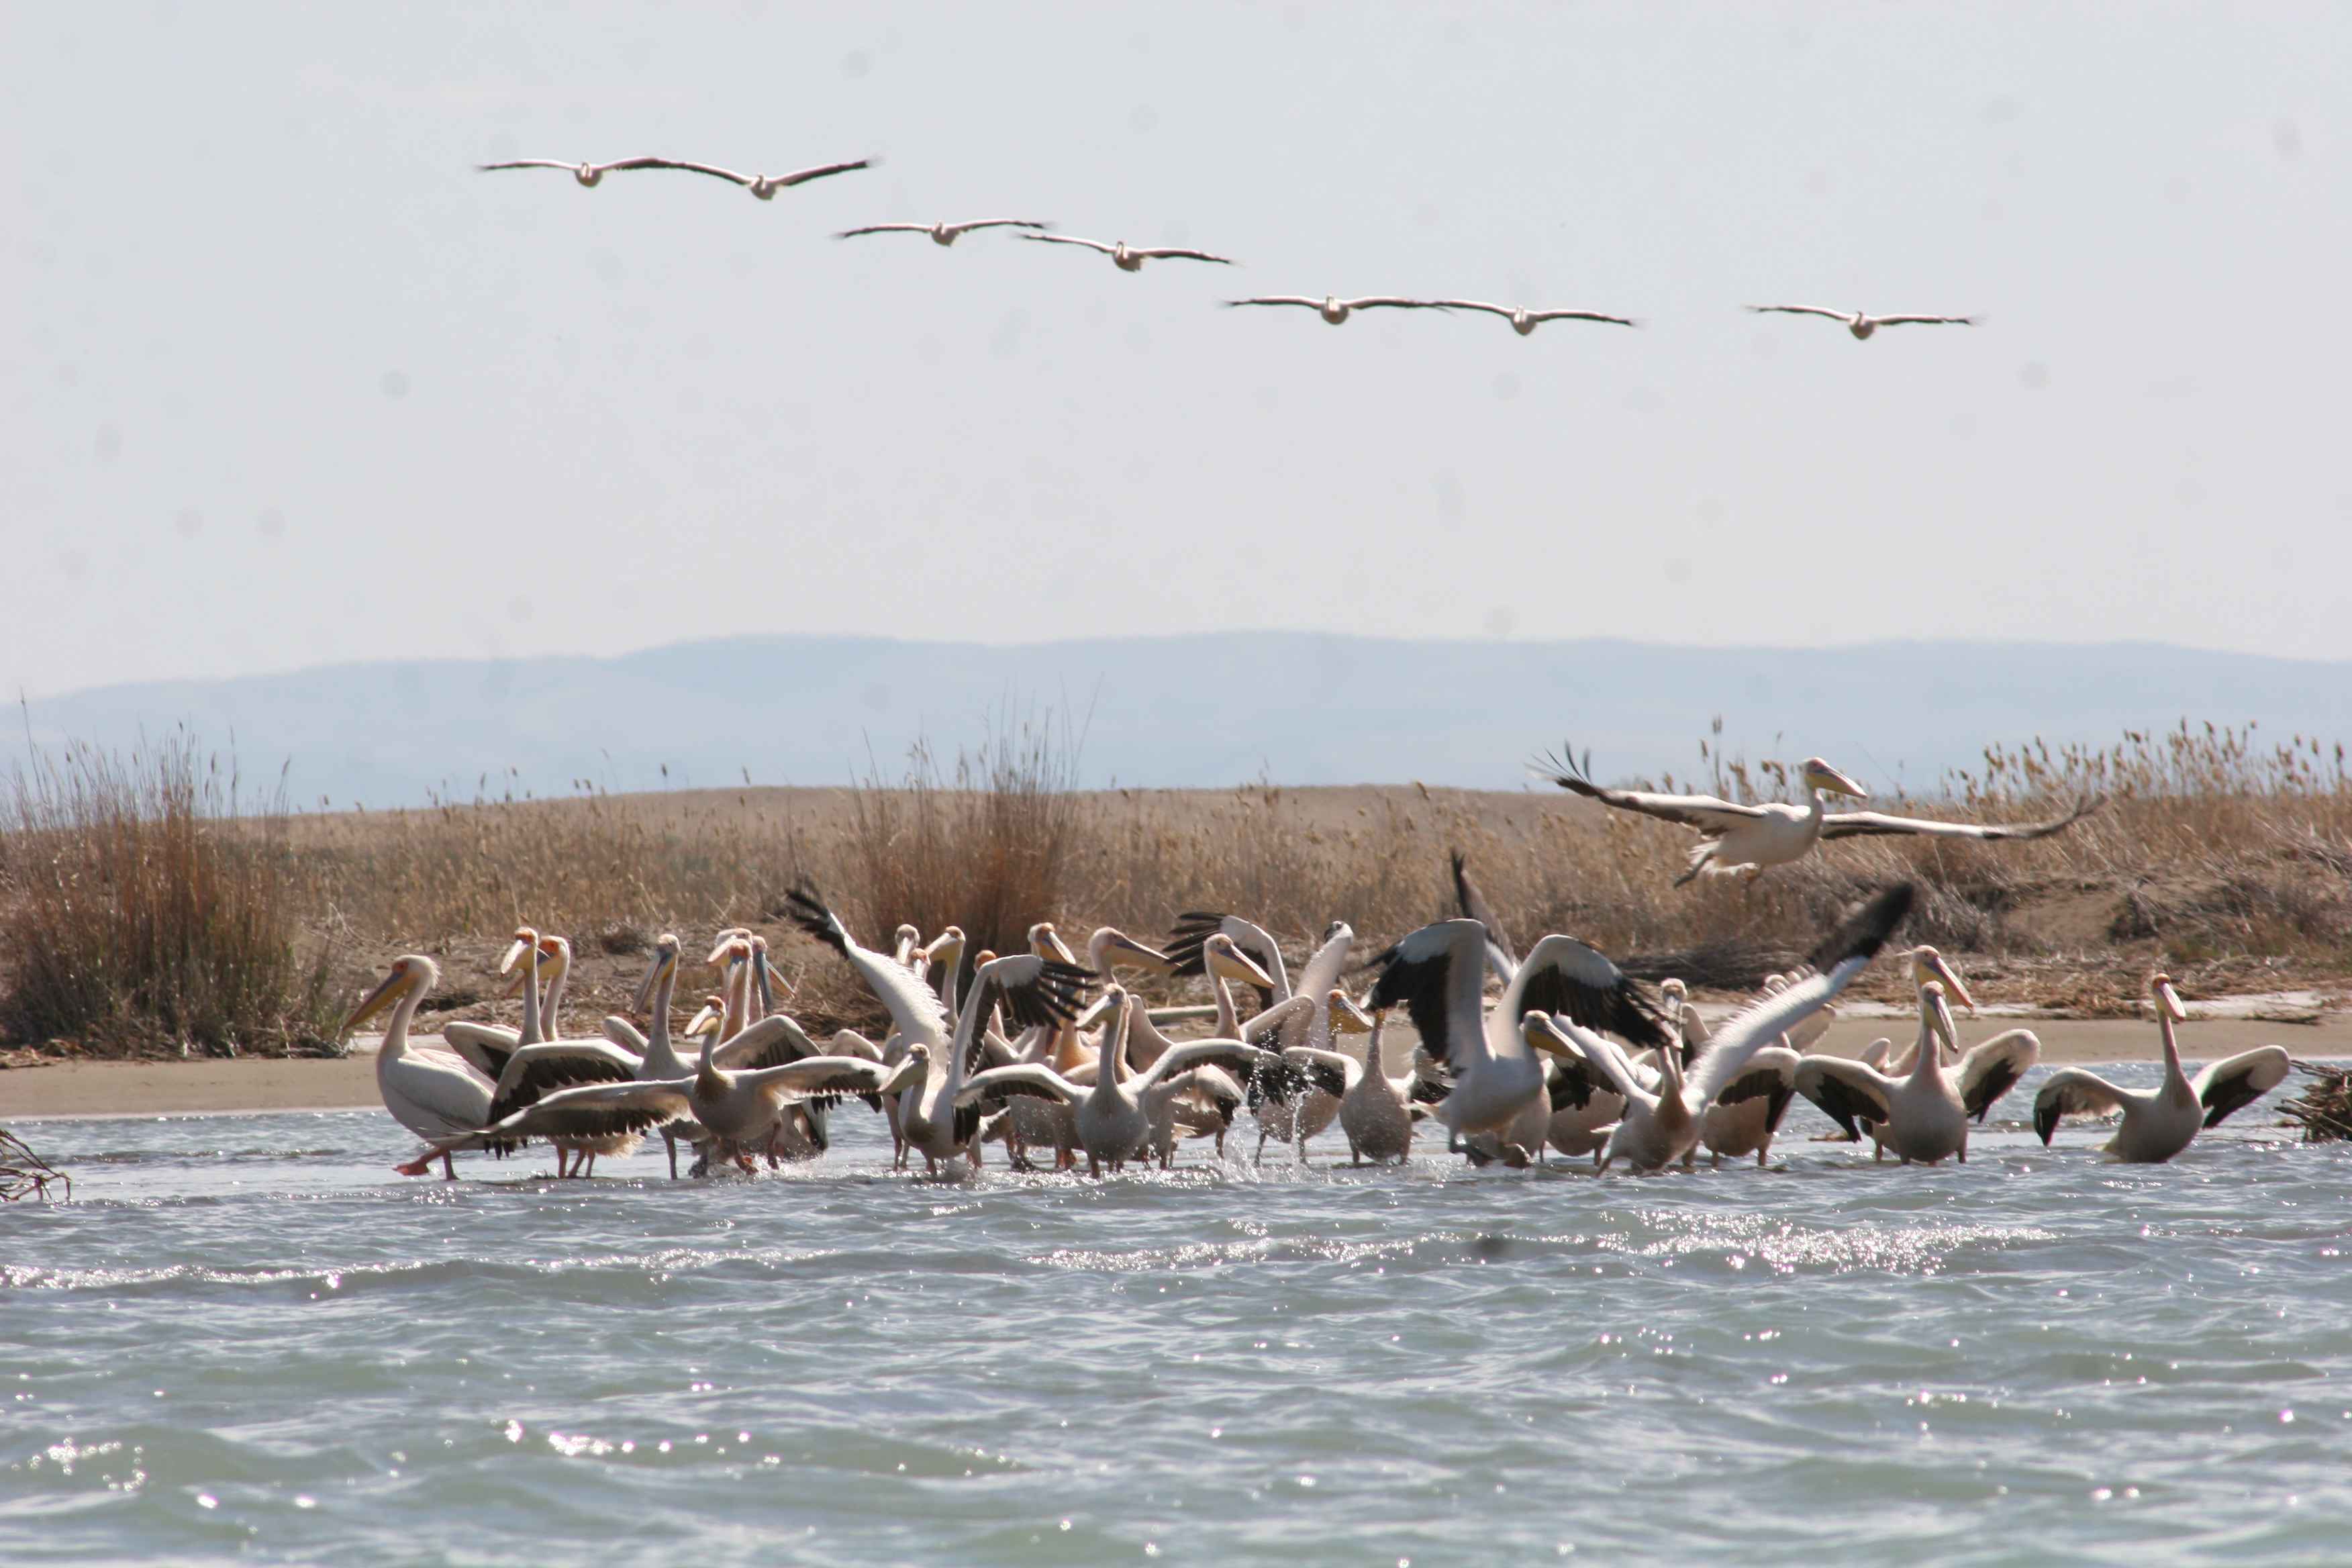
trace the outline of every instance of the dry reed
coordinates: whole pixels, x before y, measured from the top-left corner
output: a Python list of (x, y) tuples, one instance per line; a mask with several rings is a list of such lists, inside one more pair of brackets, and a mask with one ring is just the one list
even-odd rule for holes
[(71, 1179), (39, 1156), (17, 1136), (5, 1129), (0, 1129), (0, 1202), (13, 1203), (30, 1197), (49, 1198), (53, 1186), (64, 1198), (71, 1198)]

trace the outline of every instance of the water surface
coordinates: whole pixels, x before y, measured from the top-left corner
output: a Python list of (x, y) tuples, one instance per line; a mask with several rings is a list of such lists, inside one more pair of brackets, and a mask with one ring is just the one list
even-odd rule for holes
[(878, 1121), (844, 1112), (826, 1163), (761, 1179), (669, 1184), (657, 1148), (587, 1184), (545, 1180), (546, 1160), (461, 1161), (459, 1184), (393, 1177), (414, 1143), (380, 1112), (44, 1122), (36, 1142), (76, 1178), (74, 1204), (0, 1210), (0, 1557), (56, 1562), (150, 1558), (537, 1563), (578, 1552), (693, 1563), (1447, 1563), (1567, 1558), (2117, 1563), (2345, 1560), (2352, 1549), (2352, 1150), (2297, 1146), (2259, 1105), (2163, 1168), (2104, 1164), (2095, 1129), (2063, 1129), (2052, 1152), (2013, 1125), (1979, 1134), (1969, 1165), (1910, 1170), (1809, 1137), (1829, 1124), (1800, 1103), (1765, 1173), (1749, 1164), (1658, 1178), (1466, 1170), (1433, 1154), (1402, 1171), (1349, 1171), (1335, 1138), (1305, 1168), (1212, 1168), (1102, 1183), (1003, 1173), (957, 1185), (891, 1174)]

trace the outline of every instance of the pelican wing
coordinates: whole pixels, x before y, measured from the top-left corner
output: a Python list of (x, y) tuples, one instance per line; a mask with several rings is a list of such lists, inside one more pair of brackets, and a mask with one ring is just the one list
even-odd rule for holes
[(559, 169), (574, 174), (582, 165), (574, 162), (548, 159), (520, 159), (477, 164), (478, 172), (494, 172), (507, 170), (543, 168)]
[(1868, 319), (1877, 326), (1888, 326), (1905, 324), (1954, 324), (1972, 326), (1978, 324), (1981, 318), (1969, 316), (1949, 316), (1905, 314), (1876, 316)]
[(1803, 1058), (1787, 1047), (1773, 1046), (1755, 1051), (1738, 1076), (1731, 1080), (1717, 1096), (1715, 1104), (1729, 1106), (1760, 1099), (1768, 1100), (1766, 1131), (1776, 1132), (1795, 1092), (1795, 1077)]
[(712, 1050), (712, 1063), (722, 1069), (740, 1072), (755, 1071), (828, 1054), (806, 1034), (800, 1025), (787, 1015), (774, 1014), (744, 1028)]
[(1631, 1101), (1656, 1102), (1656, 1093), (1643, 1085), (1633, 1063), (1616, 1044), (1562, 1016), (1548, 1018), (1556, 1045), (1564, 1041), (1568, 1050), (1550, 1049), (1545, 1054), (1572, 1069), (1580, 1062), (1594, 1082), (1592, 1087), (1608, 1089)]
[(1565, 1015), (1587, 1028), (1612, 1033), (1639, 1047), (1663, 1048), (1668, 1041), (1654, 999), (1603, 953), (1573, 938), (1554, 933), (1539, 940), (1518, 968), (1496, 1007), (1497, 1015), (1513, 1028), (1527, 1011)]
[(1130, 254), (1136, 257), (1150, 259), (1191, 259), (1211, 263), (1231, 265), (1236, 264), (1231, 258), (1195, 249), (1181, 247), (1130, 247)]
[(2042, 1086), (2034, 1100), (2034, 1129), (2043, 1143), (2048, 1144), (2061, 1118), (2067, 1115), (2095, 1115), (2110, 1113), (2122, 1108), (2125, 1102), (2120, 1089), (2084, 1068), (2072, 1068), (2054, 1072)]
[(603, 1040), (577, 1040), (543, 1043), (517, 1048), (500, 1075), (488, 1110), (488, 1120), (495, 1123), (559, 1090), (587, 1084), (635, 1081), (639, 1060)]
[(470, 1133), (482, 1125), (495, 1084), (458, 1055), (413, 1048), (404, 1057), (378, 1069), (387, 1108), (402, 1124), (429, 1140)]
[(1764, 807), (1738, 804), (1705, 795), (1680, 795), (1606, 788), (1591, 782), (1585, 763), (1580, 763), (1571, 748), (1563, 748), (1562, 758), (1544, 760), (1533, 771), (1562, 788), (1611, 806), (1698, 828), (1711, 836), (1720, 836), (1743, 823), (1767, 816)]
[(1855, 312), (1801, 305), (1773, 305), (1760, 306), (1749, 305), (1743, 308), (1753, 313), (1789, 313), (1821, 317), (1843, 322), (1852, 321)]
[(803, 1098), (846, 1095), (877, 1096), (893, 1085), (896, 1070), (861, 1058), (816, 1055), (735, 1075), (734, 1083), (777, 1101), (787, 1097)]
[(875, 160), (867, 157), (806, 167), (772, 179), (772, 183), (781, 187), (790, 187), (845, 173), (864, 170), (873, 166)]
[(1350, 1086), (1350, 1074), (1360, 1069), (1360, 1064), (1338, 1052), (1309, 1047), (1291, 1047), (1282, 1052), (1285, 1060), (1303, 1071), (1313, 1087), (1335, 1097), (1344, 1097)]
[(1088, 1089), (1073, 1083), (1043, 1064), (1026, 1063), (989, 1068), (968, 1079), (955, 1098), (958, 1108), (982, 1107), (984, 1114), (999, 1110), (1013, 1098), (1040, 1098), (1075, 1106), (1087, 1097)]
[(1350, 311), (1381, 308), (1417, 309), (1444, 309), (1443, 305), (1437, 301), (1400, 297), (1373, 296), (1350, 299), (1339, 301), (1340, 305)]
[(1171, 1047), (1134, 1082), (1139, 1095), (1148, 1092), (1169, 1079), (1202, 1067), (1213, 1067), (1237, 1078), (1245, 1078), (1285, 1066), (1286, 1057), (1237, 1040), (1207, 1038), (1190, 1041)]
[(628, 1019), (619, 1016), (606, 1016), (600, 1023), (600, 1032), (605, 1040), (622, 1049), (642, 1058), (647, 1047), (646, 1037)]
[(1686, 1085), (1686, 1103), (1696, 1109), (1713, 1104), (1727, 1085), (1741, 1075), (1748, 1058), (1832, 999), (1865, 968), (1909, 913), (1916, 895), (1914, 885), (1903, 881), (1880, 892), (1818, 946), (1808, 959), (1812, 972), (1793, 982), (1784, 991), (1755, 1002), (1717, 1028), (1706, 1050), (1692, 1062)]
[(646, 1132), (674, 1121), (691, 1119), (690, 1079), (631, 1082), (601, 1082), (562, 1089), (496, 1121), (485, 1132), (503, 1140), (526, 1138), (582, 1139)]
[(1295, 995), (1243, 1022), (1238, 1032), (1245, 1043), (1257, 1044), (1281, 1034), (1297, 1021), (1307, 1018), (1318, 1004), (1306, 995)]
[(1426, 302), (1435, 308), (1468, 310), (1496, 314), (1507, 319), (1517, 315), (1515, 309), (1489, 302), (1457, 299), (1444, 299)]
[[(1277, 942), (1262, 928), (1237, 916), (1220, 912), (1195, 910), (1181, 913), (1161, 950), (1171, 963), (1171, 973), (1181, 976), (1201, 976), (1206, 973), (1205, 942), (1211, 935), (1223, 934), (1257, 963), (1268, 974), (1282, 982), (1287, 994), (1286, 971)], [(1277, 998), (1268, 996), (1261, 1005), (1271, 1006)]]
[(1801, 1058), (1791, 1079), (1791, 1087), (1840, 1125), (1849, 1139), (1860, 1138), (1860, 1121), (1884, 1124), (1890, 1121), (1893, 1083), (1865, 1063), (1834, 1057), (1818, 1056)]
[(1018, 227), (1034, 230), (1046, 230), (1052, 226), (1045, 221), (1003, 218), (984, 219), (958, 221), (945, 226), (950, 231), (959, 234), (995, 227)]
[(1498, 974), (1507, 984), (1519, 962), (1516, 948), (1477, 885), (1469, 879), (1465, 853), (1457, 849), (1451, 852), (1451, 865), (1461, 916), (1479, 921), (1486, 929), (1488, 945), (1495, 952), (1489, 956), (1499, 960)]
[(1547, 1075), (1547, 1087), (1549, 1108), (1555, 1112), (1571, 1109), (1580, 1110), (1587, 1107), (1594, 1091), (1601, 1089), (1614, 1093), (1613, 1086), (1584, 1058), (1552, 1057)]
[(1265, 296), (1225, 300), (1222, 302), (1228, 308), (1252, 306), (1288, 306), (1307, 308), (1319, 310), (1323, 303), (1322, 300), (1298, 296)]
[(834, 238), (840, 239), (877, 234), (898, 232), (929, 233), (931, 226), (917, 223), (885, 223), (860, 226), (835, 233)]
[(1903, 817), (1865, 811), (1833, 813), (1825, 816), (1821, 836), (1823, 840), (1859, 837), (1901, 835), (1991, 840), (2034, 840), (2062, 832), (2104, 805), (2105, 796), (2084, 799), (2063, 816), (2039, 823), (1976, 825)]
[(803, 884), (787, 894), (787, 916), (805, 932), (835, 950), (853, 968), (890, 1014), (895, 1033), (930, 1044), (944, 1043), (950, 1019), (939, 994), (924, 980), (884, 954), (862, 948), (850, 937), (845, 926), (811, 887)]
[(2192, 1082), (2193, 1090), (2207, 1112), (2202, 1126), (2210, 1129), (2284, 1080), (2291, 1066), (2284, 1047), (2265, 1045), (2205, 1067)]
[(501, 1075), (510, 1056), (520, 1045), (520, 1031), (503, 1026), (464, 1021), (453, 1021), (444, 1025), (440, 1033), (446, 1047), (484, 1076), (495, 1081)]
[(2039, 1059), (2039, 1039), (2030, 1029), (2007, 1030), (1978, 1045), (1964, 1055), (1958, 1068), (1958, 1090), (1965, 1112), (1981, 1124), (1992, 1105), (2010, 1091)]
[(1106, 254), (1114, 254), (1118, 247), (1112, 244), (1079, 237), (1051, 233), (1024, 233), (1019, 238), (1045, 243), (1076, 245)]
[[(1475, 1007), (1476, 979), (1465, 983), (1459, 973), (1466, 964), (1475, 975), (1483, 975), (1485, 928), (1475, 921), (1455, 920), (1433, 923), (1410, 933), (1372, 962), (1383, 965), (1367, 1005), (1374, 1012), (1403, 1004), (1428, 1055), (1440, 1061), (1453, 1062), (1469, 1042), (1456, 1037), (1457, 1030), (1480, 1026)], [(1467, 1016), (1456, 1017), (1456, 991), (1468, 989), (1472, 1003)]]
[(1640, 325), (1635, 320), (1591, 310), (1558, 309), (1528, 311), (1530, 319), (1537, 323), (1559, 320), (1572, 320), (1634, 327)]

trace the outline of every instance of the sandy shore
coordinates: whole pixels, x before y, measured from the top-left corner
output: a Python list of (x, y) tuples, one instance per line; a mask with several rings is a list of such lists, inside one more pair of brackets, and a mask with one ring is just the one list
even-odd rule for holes
[[(372, 1055), (357, 1054), (339, 1060), (66, 1061), (0, 1072), (0, 1123), (54, 1116), (130, 1116), (378, 1108)], [(2074, 1063), (2155, 1059), (2158, 1047), (2153, 1025), (2137, 1020), (1961, 1019), (1960, 1038), (1970, 1045), (2009, 1026), (2032, 1026), (2042, 1040), (2044, 1062)], [(2183, 1052), (2193, 1064), (2264, 1044), (2282, 1044), (2298, 1058), (2352, 1058), (2352, 1015), (2328, 1014), (2315, 1026), (2236, 1019), (2196, 1020), (2182, 1028)], [(1907, 1039), (1916, 1025), (1899, 1019), (1840, 1018), (1821, 1047), (1852, 1056), (1881, 1034)], [(1410, 1030), (1392, 1026), (1389, 1041), (1401, 1053), (1411, 1049)]]

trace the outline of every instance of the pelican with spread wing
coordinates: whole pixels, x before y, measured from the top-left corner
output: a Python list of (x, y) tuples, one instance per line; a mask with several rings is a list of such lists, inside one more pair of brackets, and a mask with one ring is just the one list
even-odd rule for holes
[(1841, 322), (1857, 341), (1867, 341), (1882, 327), (1914, 324), (1975, 326), (1980, 322), (1981, 317), (1911, 314), (1872, 315), (1867, 313), (1802, 305), (1745, 306), (1751, 313), (1783, 313), (1821, 317)]
[(2019, 841), (2043, 838), (2063, 831), (2101, 806), (2105, 796), (2084, 799), (2063, 816), (2035, 824), (1969, 824), (1899, 816), (1870, 811), (1827, 812), (1828, 794), (1867, 799), (1864, 787), (1818, 756), (1805, 760), (1799, 772), (1809, 800), (1804, 806), (1784, 803), (1740, 804), (1706, 795), (1687, 795), (1602, 787), (1590, 778), (1590, 752), (1580, 762), (1570, 748), (1561, 757), (1541, 761), (1534, 771), (1563, 789), (1613, 807), (1696, 828), (1701, 837), (1690, 852), (1689, 868), (1675, 883), (1678, 888), (1702, 874), (1726, 874), (1747, 868), (1755, 876), (1770, 867), (1798, 861), (1821, 842), (1849, 837), (1892, 836)]

